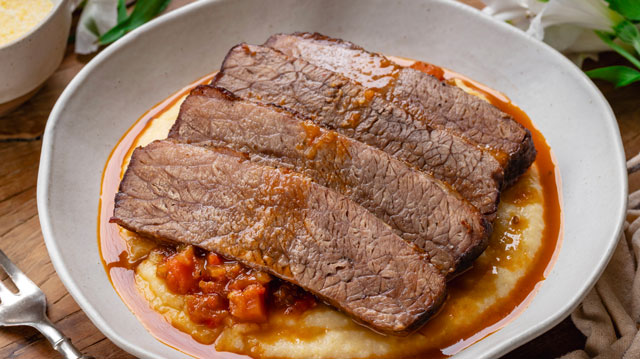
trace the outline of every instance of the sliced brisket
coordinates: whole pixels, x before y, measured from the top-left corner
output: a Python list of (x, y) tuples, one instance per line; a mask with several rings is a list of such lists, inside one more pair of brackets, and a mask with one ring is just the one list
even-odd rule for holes
[(245, 98), (276, 104), (290, 108), (308, 117), (317, 124), (378, 148), (431, 174), (435, 177), (450, 184), (483, 213), (490, 216), (496, 212), (503, 172), (499, 162), (487, 152), (479, 149), (474, 145), (446, 131), (430, 127), (426, 122), (414, 119), (405, 109), (385, 99), (381, 94), (339, 74), (311, 64), (303, 59), (292, 57), (267, 47), (242, 44), (233, 48), (227, 55), (220, 71), (213, 83)]
[(316, 34), (304, 33), (280, 34), (271, 36), (265, 44), (290, 56), (299, 57), (315, 65), (341, 74), (360, 83), (365, 87), (383, 91), (388, 99), (400, 105), (417, 118), (424, 119), (431, 126), (449, 131), (472, 141), (483, 148), (489, 148), (503, 166), (504, 170), (505, 185), (510, 185), (529, 167), (536, 157), (536, 151), (529, 131), (507, 114), (487, 102), (456, 87), (440, 81), (434, 77), (413, 69), (400, 67), (380, 54), (369, 52), (353, 43)]
[(257, 164), (232, 154), (231, 150), (218, 151), (170, 141), (157, 141), (147, 146), (135, 150), (116, 197), (113, 221), (132, 231), (154, 238), (192, 244), (237, 260), (251, 267), (263, 270), (302, 287), (375, 330), (392, 334), (405, 334), (417, 328), (438, 309), (445, 297), (445, 281), (443, 276), (410, 245), (393, 233), (387, 225), (353, 201), (296, 173)]
[(447, 185), (375, 148), (303, 120), (289, 112), (276, 107), (243, 100), (225, 90), (210, 86), (200, 86), (193, 90), (183, 103), (177, 120), (168, 136), (182, 142), (230, 148), (246, 153), (253, 162), (292, 169), (305, 175), (322, 185), (341, 193), (361, 205), (391, 226), (397, 234), (427, 251), (431, 262), (446, 275), (454, 271), (466, 268), (486, 247), (490, 226), (478, 210)]

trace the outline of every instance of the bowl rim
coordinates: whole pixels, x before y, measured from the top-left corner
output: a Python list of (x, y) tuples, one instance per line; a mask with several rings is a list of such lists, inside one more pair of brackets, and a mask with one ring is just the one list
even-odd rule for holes
[(67, 6), (66, 11), (72, 11), (74, 0), (58, 0), (58, 1), (50, 12), (34, 26), (28, 31), (17, 38), (11, 41), (4, 44), (0, 45), (0, 51), (3, 51), (11, 47), (16, 46), (21, 43), (27, 40), (31, 36), (35, 33), (53, 18), (63, 6)]
[[(70, 294), (94, 325), (107, 337), (122, 349), (139, 357), (153, 358), (152, 353), (136, 345), (111, 329), (104, 319), (91, 305), (76, 283), (71, 279), (69, 271), (61, 258), (61, 249), (54, 238), (47, 202), (48, 198), (49, 177), (51, 173), (51, 156), (56, 123), (74, 92), (88, 76), (114, 53), (129, 44), (135, 42), (140, 35), (153, 30), (164, 23), (211, 4), (228, 2), (233, 0), (204, 0), (191, 3), (161, 16), (135, 29), (113, 44), (103, 50), (85, 66), (80, 71), (67, 86), (56, 102), (47, 122), (43, 138), (37, 186), (37, 204), (43, 237), (53, 265), (58, 275)], [(617, 209), (616, 217), (618, 221), (612, 228), (607, 250), (590, 272), (581, 289), (554, 310), (554, 314), (541, 320), (535, 325), (511, 337), (511, 340), (501, 343), (485, 354), (485, 357), (496, 357), (502, 355), (531, 340), (566, 318), (579, 304), (592, 288), (606, 267), (616, 247), (617, 240), (622, 232), (628, 199), (627, 176), (622, 175), (617, 186), (620, 190), (615, 201), (624, 204)], [(502, 27), (502, 31), (509, 31), (523, 41), (543, 49), (548, 55), (567, 65), (567, 70), (573, 72), (583, 84), (603, 105), (607, 115), (603, 120), (617, 135), (614, 140), (616, 147), (611, 149), (617, 157), (623, 159), (617, 164), (621, 173), (626, 173), (625, 153), (614, 113), (604, 96), (589, 78), (567, 58), (548, 45), (530, 37), (520, 30), (508, 24), (499, 21), (473, 7), (456, 1), (438, 0), (428, 0), (452, 7), (469, 15), (478, 17), (480, 21), (489, 22), (494, 26)], [(487, 336), (500, 330), (498, 329)]]

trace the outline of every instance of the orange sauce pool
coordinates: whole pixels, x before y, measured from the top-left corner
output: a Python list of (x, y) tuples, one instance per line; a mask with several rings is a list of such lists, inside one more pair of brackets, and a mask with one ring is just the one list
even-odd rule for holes
[[(501, 93), (450, 70), (422, 62), (391, 57), (395, 62), (433, 75), (449, 83), (460, 82), (465, 86), (481, 94), (490, 102), (530, 130), (538, 153), (534, 164), (538, 167), (544, 200), (543, 220), (545, 224), (541, 247), (536, 254), (536, 260), (508, 295), (508, 299), (500, 301), (485, 310), (482, 318), (475, 325), (449, 335), (435, 347), (421, 353), (420, 357), (442, 358), (452, 355), (501, 328), (523, 311), (534, 296), (554, 262), (560, 247), (562, 232), (562, 218), (560, 206), (560, 179), (551, 150), (541, 133), (536, 129), (528, 116)], [(210, 82), (215, 72), (196, 81), (155, 106), (138, 119), (124, 135), (113, 150), (106, 164), (103, 174), (99, 207), (98, 230), (98, 242), (104, 266), (114, 287), (129, 308), (155, 337), (164, 343), (192, 356), (207, 358), (222, 357), (226, 358), (243, 357), (232, 353), (216, 353), (213, 346), (199, 343), (189, 335), (176, 329), (158, 313), (152, 310), (135, 285), (135, 264), (128, 261), (128, 248), (120, 233), (117, 225), (109, 222), (114, 206), (114, 197), (125, 168), (124, 164), (129, 157), (138, 138), (150, 124), (151, 120), (166, 111), (197, 85)], [(491, 273), (491, 265), (475, 266), (448, 284), (450, 297), (462, 296), (473, 289), (474, 283)], [(439, 314), (419, 331), (427, 336), (446, 330), (447, 318), (455, 315), (453, 309), (445, 304)], [(506, 192), (503, 196), (512, 196), (509, 200), (515, 203), (528, 200), (525, 192), (519, 191), (517, 182), (514, 189)]]

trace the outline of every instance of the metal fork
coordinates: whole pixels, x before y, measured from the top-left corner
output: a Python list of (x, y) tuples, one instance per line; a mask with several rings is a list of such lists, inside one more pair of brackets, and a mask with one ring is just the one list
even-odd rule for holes
[(56, 329), (47, 316), (46, 311), (47, 304), (45, 294), (29, 278), (12, 263), (2, 250), (0, 250), (0, 265), (9, 276), (19, 291), (16, 295), (11, 291), (0, 281), (0, 326), (30, 326), (36, 329), (50, 342), (54, 349), (61, 353), (66, 359), (94, 359), (87, 356), (83, 356), (81, 352), (74, 347), (69, 339)]

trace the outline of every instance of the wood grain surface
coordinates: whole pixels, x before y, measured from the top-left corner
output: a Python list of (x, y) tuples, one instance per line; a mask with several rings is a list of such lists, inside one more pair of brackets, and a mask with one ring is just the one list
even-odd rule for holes
[[(62, 64), (56, 72), (33, 98), (13, 112), (0, 120), (0, 247), (46, 294), (49, 305), (48, 314), (57, 327), (70, 337), (75, 345), (85, 353), (98, 358), (134, 358), (117, 347), (100, 333), (80, 309), (68, 293), (57, 276), (49, 259), (40, 230), (36, 205), (36, 183), (42, 135), (47, 118), (56, 100), (66, 85), (92, 57), (75, 55), (71, 43)], [(617, 117), (628, 159), (640, 151), (640, 83), (621, 89), (615, 89), (609, 84), (597, 83), (614, 109)], [(508, 354), (503, 358), (553, 358), (575, 349), (583, 347), (585, 338), (578, 331), (568, 318), (538, 338)], [(60, 357), (39, 333), (28, 327), (0, 328), (0, 358), (30, 359), (37, 358), (56, 358)], [(612, 54), (604, 54), (598, 64), (591, 62), (585, 65), (589, 67), (624, 63), (620, 58)], [(640, 189), (640, 172), (630, 178), (630, 190)], [(173, 0), (167, 12), (192, 1), (188, 0)], [(6, 283), (6, 275), (2, 274), (1, 279)], [(478, 5), (478, 0), (467, 0)]]

